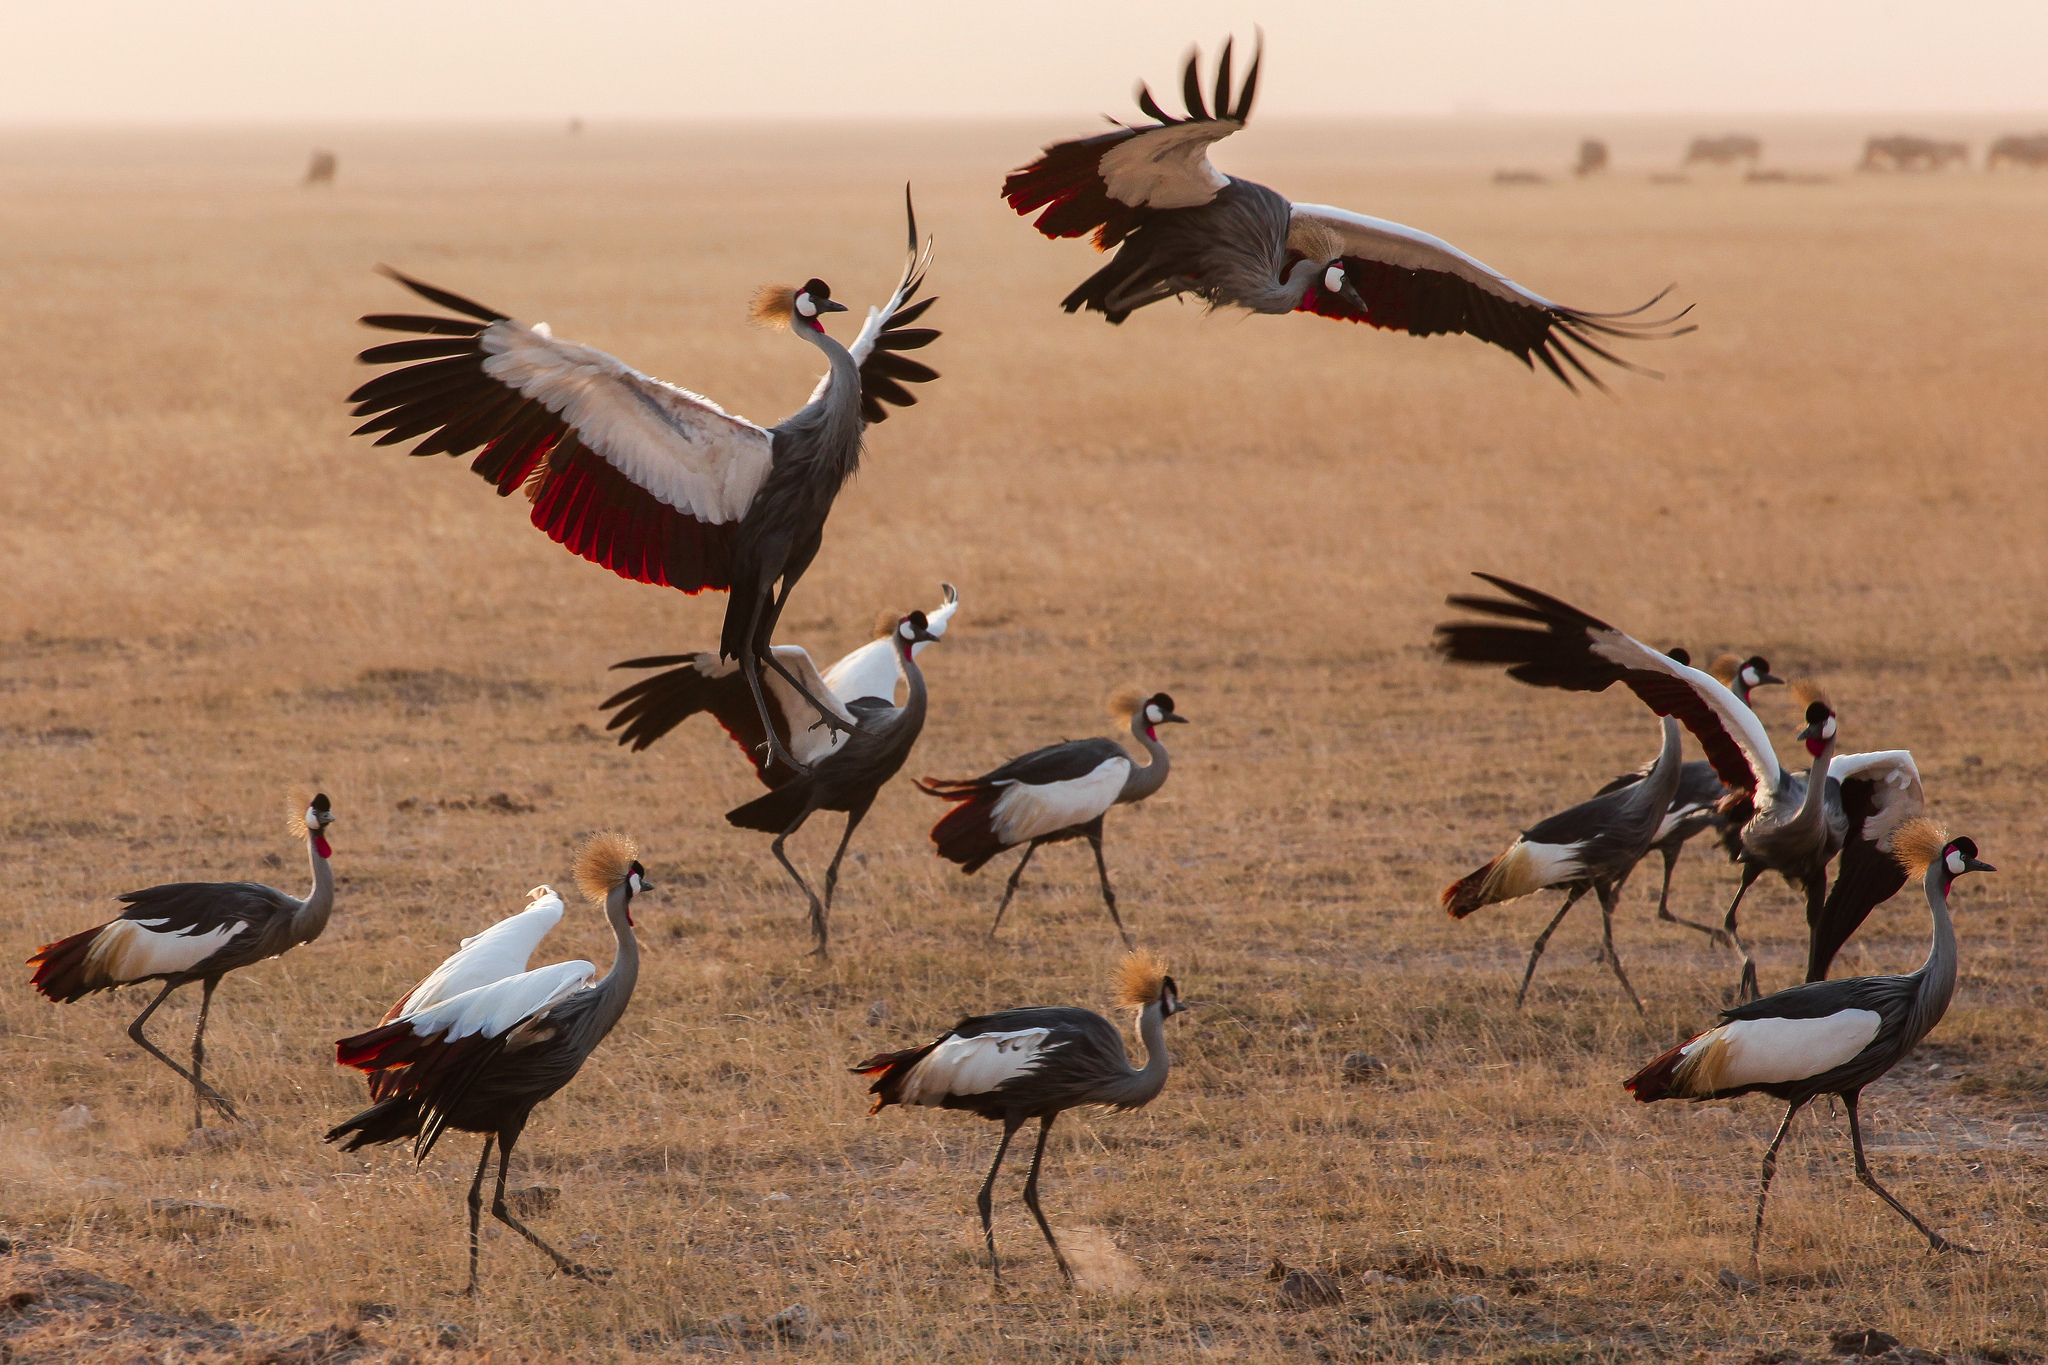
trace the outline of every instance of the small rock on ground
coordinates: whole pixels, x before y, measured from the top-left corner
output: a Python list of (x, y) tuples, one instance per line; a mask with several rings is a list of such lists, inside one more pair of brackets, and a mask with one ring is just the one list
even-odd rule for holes
[(769, 1317), (765, 1324), (772, 1335), (786, 1341), (799, 1344), (809, 1339), (818, 1331), (820, 1324), (814, 1313), (804, 1304), (796, 1303)]
[(1384, 1061), (1364, 1051), (1354, 1051), (1344, 1057), (1341, 1064), (1343, 1079), (1349, 1083), (1363, 1083), (1383, 1078), (1389, 1069)]
[(507, 1192), (507, 1202), (514, 1216), (522, 1219), (540, 1216), (552, 1211), (559, 1203), (562, 1193), (559, 1187), (543, 1184), (537, 1184)]

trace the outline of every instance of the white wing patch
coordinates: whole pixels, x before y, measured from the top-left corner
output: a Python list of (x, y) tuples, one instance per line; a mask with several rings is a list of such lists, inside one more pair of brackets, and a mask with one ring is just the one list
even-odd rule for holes
[(1090, 821), (1112, 807), (1133, 765), (1128, 757), (1119, 755), (1105, 760), (1085, 776), (1036, 786), (1020, 782), (1005, 783), (1008, 788), (996, 801), (991, 812), (991, 828), (1006, 845), (1013, 845)]
[(1841, 784), (1860, 779), (1874, 786), (1874, 813), (1864, 821), (1862, 836), (1890, 852), (1892, 835), (1905, 821), (1922, 813), (1925, 807), (1924, 795), (1917, 767), (1909, 751), (1881, 751), (1872, 753), (1836, 756), (1830, 763), (1827, 775)]
[(602, 351), (553, 338), (544, 324), (530, 328), (510, 319), (494, 323), (481, 334), (485, 373), (541, 404), (570, 424), (583, 443), (658, 501), (711, 525), (738, 521), (758, 492), (772, 464), (770, 433), (755, 424), (727, 413), (713, 401), (639, 373)]
[(1004, 1033), (987, 1033), (972, 1037), (948, 1036), (911, 1069), (900, 1090), (901, 1104), (937, 1105), (948, 1095), (963, 1096), (990, 1093), (1005, 1081), (1033, 1070), (1051, 1031), (1041, 1028)]
[(146, 920), (116, 919), (92, 940), (83, 969), (89, 979), (96, 976), (115, 983), (125, 983), (160, 974), (171, 974), (190, 970), (220, 949), (247, 926), (239, 921), (202, 933), (167, 933), (159, 927), (168, 923), (168, 919)]
[(1345, 255), (1406, 268), (1451, 274), (1513, 303), (1547, 309), (1557, 308), (1550, 300), (1523, 287), (1440, 238), (1405, 225), (1328, 206), (1309, 204), (1292, 204), (1292, 216), (1310, 218), (1334, 230), (1343, 242)]
[(461, 949), (447, 958), (412, 990), (399, 1005), (394, 1018), (406, 1018), (456, 996), (527, 971), (531, 955), (564, 915), (564, 901), (550, 889), (521, 912), (503, 919), (477, 935), (462, 940)]
[(1545, 844), (1518, 839), (1495, 865), (1482, 887), (1482, 894), (1488, 903), (1510, 900), (1578, 879), (1585, 872), (1575, 845)]
[(1164, 209), (1193, 207), (1208, 204), (1230, 182), (1208, 161), (1208, 147), (1239, 130), (1244, 124), (1233, 119), (1192, 121), (1153, 129), (1117, 144), (1098, 158), (1097, 169), (1111, 198), (1128, 206)]
[[(893, 638), (878, 637), (848, 653), (823, 673), (825, 684), (843, 705), (870, 696), (893, 704), (901, 673)], [(958, 605), (957, 595), (926, 615), (928, 633), (941, 638)], [(913, 658), (919, 656), (931, 641), (918, 641), (911, 646)]]
[[(849, 736), (821, 725), (814, 726), (820, 715), (790, 684), (772, 670), (762, 669), (761, 680), (765, 691), (772, 696), (789, 727), (788, 746), (795, 759), (808, 766), (836, 751)], [(851, 727), (856, 720), (825, 683), (806, 650), (798, 646), (774, 645), (773, 653), (804, 685), (811, 694), (832, 708), (835, 717)]]
[(1881, 1015), (1871, 1010), (1848, 1009), (1821, 1018), (1741, 1020), (1730, 1022), (1699, 1036), (1681, 1050), (1684, 1058), (1673, 1079), (1685, 1094), (1702, 1095), (1748, 1085), (1794, 1082), (1818, 1075), (1853, 1059), (1873, 1040), (1881, 1025)]
[(495, 1038), (509, 1031), (521, 1021), (590, 985), (597, 973), (591, 962), (578, 960), (559, 963), (472, 989), (415, 1012), (406, 1019), (415, 1034), (422, 1036), (440, 1035), (448, 1042), (479, 1034)]

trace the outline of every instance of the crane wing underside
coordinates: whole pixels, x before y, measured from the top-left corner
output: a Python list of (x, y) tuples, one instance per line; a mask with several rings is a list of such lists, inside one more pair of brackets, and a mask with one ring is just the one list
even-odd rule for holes
[[(678, 666), (627, 687), (604, 701), (599, 709), (616, 710), (606, 728), (621, 730), (620, 742), (641, 751), (694, 714), (709, 711), (746, 756), (765, 785), (778, 789), (797, 774), (780, 761), (770, 762), (763, 748), (767, 735), (738, 661), (721, 659), (714, 651), (689, 655), (661, 656), (623, 661), (614, 668)], [(799, 762), (809, 765), (837, 751), (848, 735), (818, 724), (819, 713), (777, 673), (764, 669), (760, 678), (780, 738)], [(831, 707), (835, 717), (850, 726), (856, 722), (852, 711), (838, 700), (819, 675), (807, 651), (795, 645), (776, 645), (772, 653), (801, 680), (807, 690)]]
[(1833, 960), (1874, 909), (1898, 893), (1909, 879), (1906, 870), (1893, 855), (1893, 835), (1904, 822), (1924, 813), (1925, 804), (1916, 765), (1906, 750), (1836, 756), (1827, 775), (1839, 784), (1840, 808), (1846, 822), (1843, 845), (1833, 881), (1809, 941), (1808, 981), (1823, 980)]

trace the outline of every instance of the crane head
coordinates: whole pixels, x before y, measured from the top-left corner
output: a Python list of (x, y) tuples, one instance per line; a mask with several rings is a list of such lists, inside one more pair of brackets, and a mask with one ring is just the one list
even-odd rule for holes
[(914, 644), (936, 642), (940, 637), (930, 631), (928, 617), (921, 611), (913, 611), (898, 620), (894, 633), (900, 649), (908, 651)]
[(814, 277), (800, 287), (766, 286), (758, 292), (751, 308), (751, 319), (759, 325), (784, 331), (797, 324), (822, 333), (821, 314), (846, 311), (846, 306), (832, 300), (829, 285)]
[(323, 793), (315, 795), (303, 812), (294, 812), (287, 821), (292, 837), (310, 839), (318, 856), (323, 859), (331, 857), (331, 848), (324, 835), (324, 830), (336, 820), (328, 797)]
[(1187, 723), (1186, 718), (1175, 712), (1173, 699), (1167, 694), (1162, 692), (1153, 695), (1144, 702), (1143, 713), (1149, 737), (1156, 739), (1156, 727), (1161, 724)]
[(1824, 699), (1816, 697), (1809, 702), (1805, 714), (1807, 725), (1798, 735), (1812, 757), (1818, 758), (1825, 748), (1835, 739), (1837, 732), (1837, 717), (1831, 705)]
[(1770, 664), (1763, 656), (1757, 655), (1749, 658), (1741, 663), (1737, 671), (1736, 676), (1746, 690), (1764, 685), (1777, 684), (1782, 685), (1785, 680), (1772, 673)]
[(1918, 817), (1902, 823), (1889, 839), (1891, 855), (1912, 875), (1922, 875), (1938, 861), (1943, 871), (1943, 891), (1958, 877), (1968, 872), (1993, 872), (1996, 868), (1978, 858), (1978, 850), (1973, 840), (1965, 836), (1950, 837), (1947, 830), (1931, 819)]

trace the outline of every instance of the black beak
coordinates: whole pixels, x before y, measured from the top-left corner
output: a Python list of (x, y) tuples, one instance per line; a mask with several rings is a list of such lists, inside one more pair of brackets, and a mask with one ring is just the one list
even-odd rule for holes
[(1361, 314), (1369, 313), (1370, 309), (1365, 301), (1347, 275), (1345, 282), (1340, 292), (1340, 296), (1357, 308)]
[(1169, 713), (1163, 719), (1163, 723), (1188, 723), (1187, 718), (1177, 713)]
[(1782, 685), (1785, 680), (1773, 674), (1766, 673), (1761, 676), (1756, 685), (1760, 686), (1764, 685), (1777, 684)]
[(834, 300), (827, 299), (822, 301), (812, 300), (819, 313), (841, 312), (848, 311), (847, 306)]
[(1965, 870), (1975, 872), (1996, 872), (1996, 867), (1977, 859), (1965, 857)]

